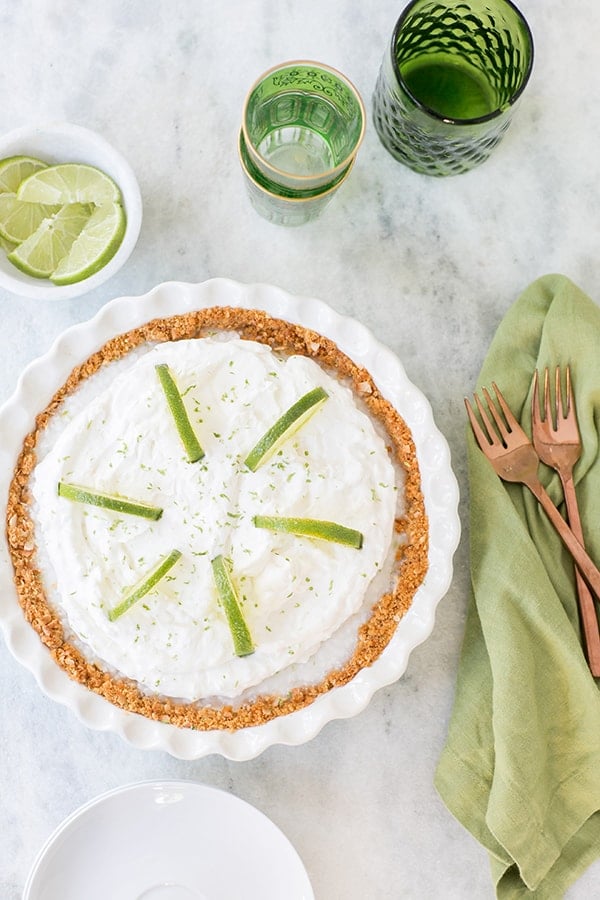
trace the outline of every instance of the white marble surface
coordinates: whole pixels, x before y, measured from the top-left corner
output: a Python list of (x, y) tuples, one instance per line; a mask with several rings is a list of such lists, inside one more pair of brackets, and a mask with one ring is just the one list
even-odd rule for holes
[[(45, 698), (30, 675), (0, 646), (0, 827), (0, 897), (16, 900), (39, 846), (65, 815), (100, 792), (131, 781), (162, 777), (190, 779), (225, 788), (259, 807), (283, 829), (303, 857), (319, 900), (482, 900), (493, 897), (486, 854), (446, 811), (431, 783), (450, 713), (468, 593), (467, 505), (462, 396), (470, 391), (494, 331), (505, 311), (530, 281), (549, 271), (565, 272), (600, 302), (600, 180), (598, 173), (600, 67), (597, 61), (600, 8), (592, 1), (520, 2), (536, 36), (535, 74), (510, 132), (491, 160), (477, 171), (453, 179), (431, 180), (401, 167), (380, 146), (371, 123), (353, 175), (320, 220), (301, 229), (282, 230), (259, 219), (246, 201), (236, 156), (236, 137), (245, 90), (261, 71), (284, 58), (316, 58), (340, 68), (358, 85), (368, 105), (381, 57), (402, 4), (273, 0), (178, 0), (177, 4), (149, 0), (24, 0), (0, 6), (3, 63), (0, 133), (25, 124), (65, 119), (99, 130), (127, 156), (139, 176), (146, 211), (139, 242), (127, 266), (107, 284), (81, 299), (51, 306), (0, 292), (0, 401), (10, 397), (23, 366), (43, 352), (66, 326), (88, 318), (113, 296), (143, 293), (164, 279), (199, 281), (216, 276), (277, 284), (292, 293), (321, 297), (342, 313), (359, 318), (400, 356), (411, 379), (430, 397), (437, 423), (449, 440), (462, 493), (463, 534), (452, 588), (441, 603), (433, 636), (412, 654), (405, 677), (378, 693), (366, 711), (354, 719), (331, 724), (313, 741), (299, 748), (274, 747), (252, 762), (232, 763), (215, 756), (188, 764), (159, 753), (135, 751), (112, 734), (89, 732), (69, 711)], [(571, 900), (600, 896), (600, 866), (597, 862), (569, 892)]]

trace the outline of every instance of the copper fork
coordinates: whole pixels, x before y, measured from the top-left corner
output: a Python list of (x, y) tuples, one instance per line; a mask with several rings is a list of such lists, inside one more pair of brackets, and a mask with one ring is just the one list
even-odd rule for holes
[(479, 424), (473, 409), (466, 398), (465, 403), (471, 426), (478, 444), (496, 472), (504, 481), (524, 483), (539, 501), (553, 525), (596, 595), (600, 597), (600, 572), (558, 511), (540, 481), (537, 473), (539, 460), (535, 449), (508, 406), (497, 386), (492, 384), (502, 416), (484, 387), (483, 394), (495, 426), (488, 415), (480, 398), (474, 394), (475, 402), (484, 427)]
[[(573, 469), (581, 454), (581, 441), (578, 426), (570, 370), (567, 365), (565, 381), (566, 404), (563, 404), (560, 366), (555, 369), (555, 399), (553, 408), (551, 396), (549, 370), (545, 368), (543, 414), (540, 412), (538, 372), (534, 374), (532, 404), (532, 433), (533, 443), (541, 461), (557, 471), (562, 483), (569, 524), (578, 541), (583, 545), (584, 541), (573, 476)], [(594, 676), (600, 676), (600, 634), (594, 602), (588, 587), (580, 571), (576, 568), (575, 572), (581, 622), (590, 670)]]

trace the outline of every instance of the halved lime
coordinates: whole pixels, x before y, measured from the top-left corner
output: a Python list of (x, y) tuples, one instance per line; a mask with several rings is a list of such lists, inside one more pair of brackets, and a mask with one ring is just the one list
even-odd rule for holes
[(181, 557), (181, 552), (175, 548), (169, 555), (160, 561), (135, 585), (127, 592), (120, 603), (107, 613), (110, 621), (114, 621), (120, 617), (145, 595), (162, 579)]
[(58, 285), (67, 285), (86, 279), (105, 266), (114, 255), (122, 242), (125, 231), (125, 214), (121, 205), (117, 203), (108, 203), (94, 209), (67, 253), (61, 260), (50, 276), (52, 282)]
[(120, 202), (121, 198), (120, 190), (114, 181), (98, 168), (86, 164), (72, 163), (63, 163), (35, 172), (22, 182), (17, 192), (18, 199), (29, 202), (53, 204), (93, 203), (100, 206), (105, 203)]
[(288, 409), (260, 439), (245, 459), (246, 466), (253, 471), (272, 456), (282, 443), (298, 431), (302, 426), (323, 404), (328, 398), (327, 392), (321, 387), (317, 387), (305, 394)]
[(8, 259), (23, 272), (35, 278), (47, 278), (51, 276), (60, 262), (67, 254), (90, 217), (90, 207), (86, 204), (71, 204), (61, 208), (56, 214), (43, 220), (34, 232), (8, 255)]
[(248, 628), (239, 605), (237, 594), (230, 575), (230, 563), (223, 555), (219, 555), (211, 561), (214, 579), (218, 594), (223, 606), (232, 636), (236, 656), (243, 656), (252, 654), (255, 648)]
[(20, 243), (26, 239), (36, 230), (43, 220), (55, 214), (61, 207), (57, 205), (46, 205), (19, 201), (15, 193), (3, 192), (0, 195), (0, 236), (13, 243)]
[(273, 531), (290, 533), (301, 536), (316, 538), (349, 546), (361, 550), (363, 543), (363, 534), (356, 530), (331, 521), (306, 518), (266, 516), (256, 515), (252, 521), (255, 526)]
[(169, 407), (188, 458), (191, 463), (201, 460), (205, 454), (194, 432), (180, 393), (167, 364), (160, 364), (155, 367)]
[(59, 481), (58, 486), (58, 495), (72, 501), (108, 509), (121, 513), (133, 515), (157, 521), (162, 515), (163, 509), (139, 500), (134, 500), (120, 495), (97, 491), (83, 486)]
[(0, 161), (0, 192), (7, 192), (16, 193), (22, 181), (37, 171), (47, 167), (46, 163), (36, 158), (21, 155), (6, 158)]

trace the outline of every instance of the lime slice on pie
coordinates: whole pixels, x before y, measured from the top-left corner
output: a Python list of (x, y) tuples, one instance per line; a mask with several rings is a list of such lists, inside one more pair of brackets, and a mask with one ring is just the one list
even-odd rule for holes
[(88, 205), (80, 204), (71, 204), (60, 209), (55, 215), (44, 219), (34, 232), (8, 255), (8, 259), (24, 273), (37, 278), (49, 278), (56, 269), (59, 263), (66, 255), (90, 217), (90, 209)]
[(86, 164), (72, 163), (65, 163), (47, 167), (32, 174), (22, 182), (17, 192), (18, 199), (23, 201), (46, 204), (57, 204), (92, 203), (96, 205), (121, 202), (120, 190), (114, 181), (98, 168)]
[(133, 515), (157, 521), (162, 515), (162, 508), (154, 506), (143, 501), (134, 500), (120, 495), (96, 491), (82, 486), (60, 481), (58, 485), (58, 492), (59, 496), (75, 502), (92, 505), (121, 513)]
[(248, 468), (254, 471), (271, 457), (283, 443), (299, 430), (315, 413), (324, 403), (328, 398), (327, 392), (322, 387), (317, 387), (305, 394), (289, 408), (261, 438), (245, 459), (245, 463)]
[(248, 628), (240, 608), (236, 590), (231, 580), (229, 561), (219, 554), (211, 562), (214, 579), (218, 594), (224, 609), (233, 640), (234, 650), (237, 656), (244, 656), (252, 654), (255, 648)]
[(283, 532), (320, 539), (345, 545), (358, 549), (362, 549), (363, 541), (363, 534), (355, 529), (330, 521), (305, 518), (266, 516), (255, 515), (252, 523), (257, 527), (279, 532)]
[(22, 181), (37, 171), (47, 167), (46, 163), (38, 159), (32, 157), (21, 155), (6, 158), (0, 161), (0, 192), (5, 192), (16, 193)]
[(0, 236), (13, 243), (20, 243), (29, 237), (38, 227), (44, 219), (50, 217), (60, 210), (60, 205), (48, 205), (23, 202), (18, 200), (15, 193), (4, 192), (0, 194)]
[(135, 585), (127, 592), (119, 604), (109, 611), (108, 616), (109, 620), (113, 622), (121, 616), (158, 584), (158, 582), (162, 579), (181, 557), (181, 552), (175, 548), (169, 555), (162, 560), (153, 568)]
[(201, 460), (205, 454), (194, 432), (180, 393), (168, 367), (166, 364), (160, 364), (155, 367), (171, 413), (188, 458), (191, 463)]
[(109, 203), (96, 208), (86, 221), (67, 254), (62, 258), (50, 276), (52, 283), (59, 285), (68, 285), (90, 277), (106, 265), (114, 255), (122, 242), (125, 231), (125, 216), (122, 206), (117, 203)]

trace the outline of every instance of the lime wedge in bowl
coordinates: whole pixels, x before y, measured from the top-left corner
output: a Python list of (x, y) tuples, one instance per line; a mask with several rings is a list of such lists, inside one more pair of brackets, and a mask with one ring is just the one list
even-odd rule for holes
[(93, 275), (106, 265), (117, 251), (124, 237), (126, 226), (125, 214), (120, 203), (109, 203), (98, 207), (93, 211), (73, 243), (68, 253), (60, 261), (49, 277), (55, 285), (69, 285), (80, 281)]
[(17, 194), (19, 200), (36, 203), (55, 204), (92, 203), (96, 205), (121, 202), (121, 193), (119, 187), (111, 178), (98, 168), (86, 164), (72, 163), (63, 163), (45, 168), (33, 173), (20, 184)]
[(28, 238), (38, 227), (44, 219), (52, 216), (62, 208), (58, 205), (49, 205), (25, 202), (18, 200), (15, 193), (7, 192), (0, 192), (0, 236), (12, 243), (20, 243)]
[(46, 168), (47, 164), (41, 160), (28, 156), (19, 155), (6, 158), (0, 161), (0, 192), (16, 193), (22, 181), (41, 169)]
[(23, 272), (35, 278), (48, 278), (53, 274), (61, 260), (66, 256), (90, 217), (90, 207), (86, 204), (71, 204), (61, 208), (56, 214), (43, 220), (34, 232), (8, 255), (8, 259)]

